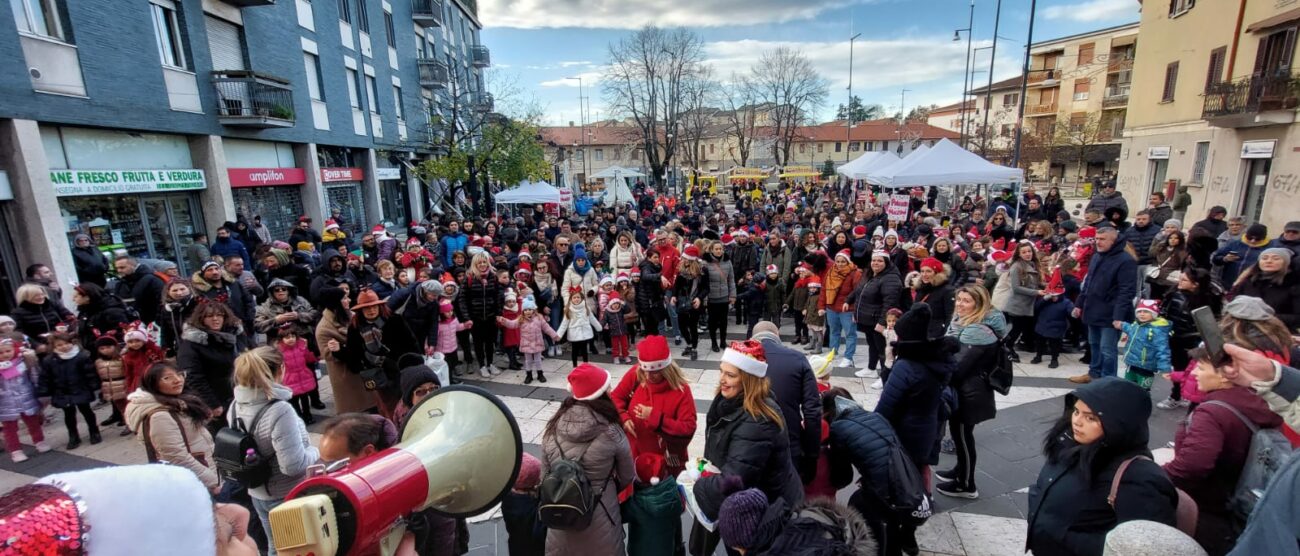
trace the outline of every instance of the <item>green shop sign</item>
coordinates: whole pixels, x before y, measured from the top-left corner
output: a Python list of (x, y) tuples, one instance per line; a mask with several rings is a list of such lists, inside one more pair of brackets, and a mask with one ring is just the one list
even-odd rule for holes
[(205, 172), (200, 169), (184, 169), (156, 170), (142, 169), (140, 170), (51, 170), (50, 175), (57, 196), (79, 196), (200, 190), (206, 188)]

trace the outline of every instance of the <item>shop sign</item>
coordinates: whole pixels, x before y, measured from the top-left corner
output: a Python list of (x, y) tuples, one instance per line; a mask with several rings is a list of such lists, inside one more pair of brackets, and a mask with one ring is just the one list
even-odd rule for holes
[(892, 195), (886, 208), (887, 219), (891, 221), (906, 221), (909, 207), (909, 195)]
[(1257, 140), (1253, 141), (1246, 141), (1242, 143), (1240, 159), (1269, 159), (1273, 157), (1276, 140)]
[(363, 181), (364, 176), (364, 171), (360, 168), (323, 168), (320, 170), (322, 183), (349, 182)]
[(257, 187), (266, 186), (297, 185), (306, 183), (305, 172), (300, 168), (229, 168), (228, 174), (232, 187)]
[(1148, 148), (1148, 159), (1170, 159), (1171, 146), (1153, 146)]
[(138, 169), (136, 170), (51, 170), (50, 175), (57, 196), (80, 196), (134, 193), (167, 192), (206, 189), (206, 183), (204, 171), (200, 169)]
[(385, 168), (381, 167), (375, 169), (376, 180), (396, 180), (400, 179), (400, 168)]

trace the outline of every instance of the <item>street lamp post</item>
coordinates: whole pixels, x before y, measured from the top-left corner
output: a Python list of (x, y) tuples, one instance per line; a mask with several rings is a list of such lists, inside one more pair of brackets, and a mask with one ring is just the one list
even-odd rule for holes
[(849, 76), (848, 81), (848, 103), (846, 106), (846, 131), (845, 154), (845, 161), (848, 162), (850, 158), (850, 152), (849, 145), (851, 141), (851, 130), (853, 126), (853, 120), (852, 105), (853, 97), (852, 93), (853, 79), (853, 48), (855, 40), (861, 36), (860, 32), (850, 38)]
[(585, 99), (584, 94), (583, 79), (580, 75), (575, 77), (567, 77), (568, 80), (577, 80), (579, 83), (579, 105), (581, 132), (582, 135), (583, 153), (582, 165), (584, 174), (584, 181), (590, 173), (589, 170), (588, 159), (589, 155), (587, 131), (586, 127), (584, 103)]
[(1026, 101), (1027, 87), (1033, 40), (1033, 32), (1036, 8), (1036, 0), (1031, 0), (1029, 16), (1028, 33), (1026, 41), (1022, 73), (1022, 80), (1016, 125), (1012, 164), (1013, 168), (1018, 168), (1022, 145), (1023, 125), (1023, 119)]
[(954, 31), (954, 42), (960, 40), (960, 32), (965, 31), (967, 35), (966, 48), (966, 68), (963, 75), (963, 88), (959, 110), (961, 121), (961, 132), (960, 143), (963, 148), (966, 148), (967, 132), (967, 107), (966, 103), (969, 90), (971, 86), (970, 78), (971, 50), (973, 34), (973, 16), (975, 4), (974, 0), (971, 0), (968, 23), (968, 27), (964, 29), (958, 29)]
[[(995, 24), (991, 49), (990, 62), (986, 94), (989, 101), (989, 108), (992, 104), (992, 87), (994, 75), (994, 68), (996, 57), (996, 48), (1000, 23), (1000, 18), (1001, 0), (997, 0), (997, 6), (995, 12)], [(989, 114), (990, 110), (986, 107), (984, 118), (984, 132), (988, 135)], [(981, 147), (981, 156), (987, 158), (987, 139)]]

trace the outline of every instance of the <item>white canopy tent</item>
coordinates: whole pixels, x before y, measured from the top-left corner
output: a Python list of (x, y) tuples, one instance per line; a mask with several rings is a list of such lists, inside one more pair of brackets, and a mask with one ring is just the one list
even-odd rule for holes
[(615, 165), (607, 168), (590, 176), (591, 179), (625, 179), (645, 176), (646, 175), (635, 170)]
[(561, 202), (560, 190), (544, 181), (532, 182), (524, 180), (515, 188), (497, 193), (494, 197), (494, 202), (498, 204), (536, 204), (557, 203)]
[(886, 188), (965, 185), (974, 184), (1016, 183), (1023, 182), (1023, 171), (994, 164), (946, 139), (942, 139), (932, 147), (925, 150), (921, 147), (899, 162), (871, 172), (865, 178), (868, 182)]
[(900, 160), (898, 156), (891, 151), (875, 151), (866, 153), (836, 169), (837, 173), (852, 179), (864, 179), (871, 171), (883, 168)]
[(593, 179), (603, 179), (605, 183), (604, 191), (601, 195), (602, 202), (607, 206), (614, 206), (621, 203), (635, 202), (628, 182), (630, 178), (644, 177), (644, 174), (635, 170), (615, 165), (589, 176)]

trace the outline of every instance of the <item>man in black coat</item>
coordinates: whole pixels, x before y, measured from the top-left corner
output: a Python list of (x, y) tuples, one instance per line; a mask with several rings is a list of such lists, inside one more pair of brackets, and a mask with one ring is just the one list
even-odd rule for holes
[(821, 423), (821, 401), (815, 377), (807, 358), (797, 351), (783, 345), (776, 325), (769, 321), (760, 321), (754, 328), (753, 339), (762, 342), (768, 364), (767, 378), (771, 386), (771, 391), (780, 407), (789, 438), (790, 456), (804, 483), (811, 481), (816, 474), (816, 463), (820, 453)]
[(122, 256), (113, 262), (119, 277), (112, 285), (110, 291), (125, 303), (135, 307), (142, 323), (151, 324), (155, 322), (160, 309), (164, 288), (163, 280), (139, 265), (137, 260), (130, 256)]

